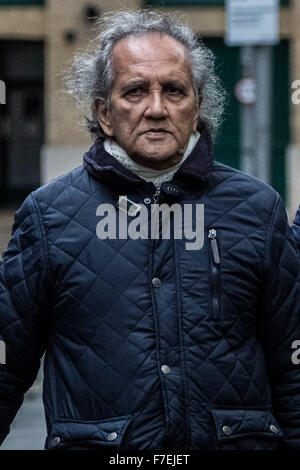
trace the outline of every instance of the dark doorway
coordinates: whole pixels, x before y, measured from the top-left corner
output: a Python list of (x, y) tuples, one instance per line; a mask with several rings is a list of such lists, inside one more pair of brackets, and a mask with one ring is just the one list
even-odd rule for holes
[(0, 204), (17, 203), (21, 202), (28, 193), (40, 185), (40, 149), (43, 143), (44, 135), (43, 102), (43, 46), (42, 42), (20, 41), (0, 41), (0, 79), (4, 81), (6, 86), (6, 105), (0, 105)]

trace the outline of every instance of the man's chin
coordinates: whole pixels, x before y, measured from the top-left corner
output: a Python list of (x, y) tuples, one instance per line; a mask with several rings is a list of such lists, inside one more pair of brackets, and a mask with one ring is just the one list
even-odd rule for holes
[(170, 149), (167, 151), (162, 151), (162, 149), (153, 148), (151, 149), (144, 149), (140, 152), (136, 152), (130, 157), (135, 161), (141, 165), (155, 169), (165, 169), (170, 167), (178, 163), (182, 157), (178, 156), (174, 159), (174, 153), (170, 153)]
[(178, 147), (169, 143), (164, 143), (156, 141), (157, 142), (144, 142), (140, 145), (136, 147), (130, 156), (133, 160), (142, 165), (154, 168), (155, 169), (162, 169), (167, 168), (174, 165), (180, 161), (182, 157), (178, 152)]

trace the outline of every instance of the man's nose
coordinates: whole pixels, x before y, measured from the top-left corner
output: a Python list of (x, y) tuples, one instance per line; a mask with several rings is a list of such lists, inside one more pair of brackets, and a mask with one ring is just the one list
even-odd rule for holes
[(157, 91), (149, 94), (149, 99), (148, 106), (145, 112), (145, 117), (149, 118), (160, 119), (161, 119), (167, 116), (167, 112), (162, 94), (162, 93)]

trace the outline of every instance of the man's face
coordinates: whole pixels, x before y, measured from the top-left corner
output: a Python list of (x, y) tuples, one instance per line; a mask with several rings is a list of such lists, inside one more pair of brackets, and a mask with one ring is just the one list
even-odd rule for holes
[(114, 138), (133, 160), (143, 165), (157, 169), (162, 169), (170, 167), (180, 161), (184, 153), (191, 135), (196, 130), (200, 105), (196, 102), (193, 88), (191, 66), (185, 47), (168, 35), (149, 34), (141, 37), (131, 36), (122, 40), (114, 46), (113, 57), (113, 68), (115, 76), (112, 89), (110, 106), (107, 110), (101, 102), (97, 102), (97, 110), (99, 121), (106, 134)]

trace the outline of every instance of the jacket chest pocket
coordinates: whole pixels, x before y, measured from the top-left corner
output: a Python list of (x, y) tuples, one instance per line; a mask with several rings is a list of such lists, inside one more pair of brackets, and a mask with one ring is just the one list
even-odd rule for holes
[(209, 248), (209, 259), (210, 281), (210, 302), (211, 316), (214, 321), (220, 320), (221, 304), (221, 263), (220, 250), (219, 233), (216, 229), (212, 228), (208, 230)]

